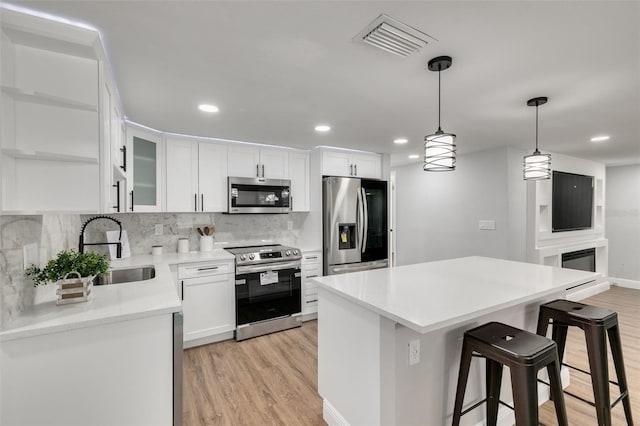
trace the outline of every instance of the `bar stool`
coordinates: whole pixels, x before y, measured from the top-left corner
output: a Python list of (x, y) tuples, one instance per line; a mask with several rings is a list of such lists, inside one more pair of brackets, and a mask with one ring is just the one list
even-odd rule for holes
[[(611, 408), (622, 400), (626, 419), (628, 425), (633, 425), (627, 382), (625, 373), (621, 342), (618, 325), (617, 313), (607, 309), (561, 299), (540, 305), (537, 331), (538, 335), (545, 336), (550, 320), (552, 324), (552, 339), (558, 344), (559, 359), (561, 364), (578, 371), (591, 375), (595, 403), (566, 391), (565, 393), (595, 407), (599, 426), (611, 426)], [(590, 371), (586, 371), (570, 365), (562, 363), (566, 342), (568, 326), (575, 326), (584, 330)], [(606, 340), (608, 335), (617, 378), (617, 382), (609, 381)], [(609, 388), (609, 383), (616, 385), (620, 388), (620, 396), (611, 404)], [(556, 395), (552, 391), (552, 398)]]
[[(562, 390), (559, 362), (556, 343), (544, 337), (497, 322), (490, 322), (465, 332), (464, 336), (453, 416), (453, 426), (459, 426), (461, 416), (476, 408), (486, 401), (487, 425), (497, 425), (498, 403), (514, 409), (517, 426), (529, 426), (538, 424), (537, 374), (540, 369), (547, 368), (552, 388), (559, 396), (554, 403), (559, 426), (568, 425)], [(462, 407), (472, 356), (479, 356), (486, 359), (486, 398), (462, 412)], [(499, 400), (503, 365), (509, 367), (511, 377), (514, 408)]]

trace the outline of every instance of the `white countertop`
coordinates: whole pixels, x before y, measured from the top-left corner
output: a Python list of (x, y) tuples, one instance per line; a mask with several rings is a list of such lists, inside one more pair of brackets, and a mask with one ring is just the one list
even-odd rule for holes
[(479, 316), (555, 293), (564, 289), (598, 279), (601, 274), (484, 257), (466, 257), (461, 258), (339, 275), (321, 277), (312, 279), (320, 287), (354, 302), (419, 333), (425, 333), (453, 325)]
[(37, 290), (40, 296), (34, 305), (26, 310), (14, 321), (4, 326), (0, 334), (0, 342), (96, 325), (170, 313), (181, 311), (181, 303), (174, 280), (168, 265), (206, 261), (234, 261), (234, 256), (223, 250), (217, 249), (210, 252), (192, 252), (183, 254), (173, 253), (159, 256), (145, 255), (112, 261), (111, 268), (116, 269), (154, 265), (156, 277), (150, 280), (93, 287), (93, 296), (91, 301), (65, 305), (56, 306), (55, 285), (51, 284)]

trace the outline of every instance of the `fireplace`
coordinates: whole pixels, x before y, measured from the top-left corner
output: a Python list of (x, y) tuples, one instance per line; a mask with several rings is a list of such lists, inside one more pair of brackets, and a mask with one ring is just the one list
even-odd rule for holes
[(580, 270), (584, 271), (595, 272), (595, 248), (587, 249), (564, 253), (562, 255), (562, 268), (566, 268)]

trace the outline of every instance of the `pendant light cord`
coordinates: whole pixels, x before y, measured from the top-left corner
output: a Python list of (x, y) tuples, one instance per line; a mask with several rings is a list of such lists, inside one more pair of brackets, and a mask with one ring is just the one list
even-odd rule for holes
[(440, 121), (441, 113), (441, 70), (439, 66), (438, 73), (439, 78), (438, 93), (438, 131), (441, 131), (441, 125)]
[(536, 152), (538, 152), (538, 105), (536, 102), (536, 129), (535, 134)]

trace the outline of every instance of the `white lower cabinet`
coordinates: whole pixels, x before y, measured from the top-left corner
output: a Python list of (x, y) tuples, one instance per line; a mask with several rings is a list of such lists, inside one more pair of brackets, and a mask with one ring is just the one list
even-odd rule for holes
[(232, 262), (216, 263), (181, 264), (178, 268), (178, 289), (181, 295), (184, 318), (184, 343), (186, 348), (230, 338), (235, 328), (234, 268)]
[(312, 319), (316, 318), (318, 301), (317, 289), (316, 284), (311, 281), (313, 278), (322, 276), (322, 263), (321, 250), (315, 251), (307, 251), (303, 252), (302, 265), (302, 310), (303, 320)]

